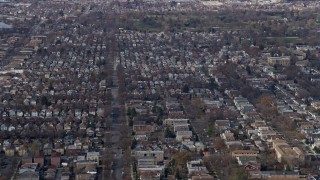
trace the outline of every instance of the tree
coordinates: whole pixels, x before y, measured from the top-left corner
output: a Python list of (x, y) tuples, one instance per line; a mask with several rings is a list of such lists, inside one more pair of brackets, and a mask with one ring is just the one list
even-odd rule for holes
[(248, 98), (249, 101), (252, 101), (258, 98), (259, 95), (261, 94), (259, 90), (248, 85), (244, 85), (244, 86), (240, 88), (241, 95), (247, 98)]
[(320, 154), (320, 148), (316, 147), (314, 147), (313, 151), (314, 149), (315, 153)]
[(136, 147), (137, 143), (138, 143), (136, 139), (133, 139), (131, 143), (131, 149), (134, 149)]
[(174, 153), (173, 158), (175, 167), (180, 166), (184, 167), (185, 165), (186, 167), (186, 163), (191, 160), (191, 156), (190, 153), (186, 152), (179, 152), (175, 154)]
[(189, 88), (188, 84), (185, 84), (182, 89), (182, 92), (185, 93), (189, 93)]
[(256, 107), (257, 107), (258, 111), (263, 115), (263, 117), (267, 118), (276, 117), (278, 114), (277, 108), (274, 104), (274, 100), (272, 96), (268, 95), (262, 95), (264, 96), (260, 97), (260, 100)]
[(285, 171), (291, 171), (291, 169), (290, 165), (286, 165), (285, 167)]
[(51, 82), (48, 88), (49, 91), (54, 90), (53, 84)]
[(247, 72), (250, 76), (252, 73), (251, 69), (249, 65), (247, 65), (246, 68), (246, 69)]
[(260, 104), (266, 107), (268, 107), (272, 106), (273, 102), (273, 98), (270, 96), (263, 96), (262, 98), (261, 96), (260, 103)]
[(225, 145), (225, 144), (223, 139), (219, 137), (215, 138), (213, 142), (214, 144), (213, 145), (215, 149), (220, 149), (226, 146)]
[(204, 155), (204, 153), (202, 149), (199, 150), (199, 154), (202, 158)]
[(175, 178), (177, 179), (181, 179), (182, 177), (180, 175), (179, 168), (176, 168), (175, 171)]
[(218, 88), (219, 87), (217, 83), (216, 83), (214, 78), (210, 78), (209, 81), (208, 87), (210, 90), (214, 90)]
[(161, 107), (157, 106), (153, 106), (152, 111), (153, 113), (157, 114), (158, 118), (159, 117), (163, 115), (163, 109)]
[[(198, 118), (202, 116), (204, 113), (206, 108), (204, 103), (203, 102), (200, 98), (196, 97), (191, 100), (191, 104), (189, 104), (188, 111), (190, 115), (194, 117), (198, 117)], [(186, 106), (188, 106), (187, 104)]]
[(64, 16), (64, 14), (63, 10), (60, 10), (59, 13), (60, 16)]
[(214, 133), (213, 127), (211, 126), (209, 126), (207, 130), (208, 137), (209, 135), (211, 137)]
[(131, 119), (137, 115), (136, 109), (134, 108), (130, 108), (130, 106), (127, 110), (127, 117), (128, 115), (130, 119)]
[(48, 99), (46, 96), (42, 96), (41, 99), (41, 104), (46, 106), (50, 106), (51, 105), (51, 101), (50, 103)]
[(175, 134), (173, 133), (172, 132), (168, 127), (167, 127), (165, 131), (165, 138), (175, 138)]
[(310, 144), (310, 141), (307, 137), (305, 140), (305, 144)]
[(232, 180), (247, 180), (248, 178), (248, 173), (244, 168), (240, 167), (236, 168), (233, 168), (231, 171), (231, 173), (229, 179)]
[(111, 91), (108, 91), (106, 95), (108, 101), (112, 101), (113, 97)]
[(40, 148), (41, 144), (40, 144), (37, 142), (33, 142), (30, 147), (29, 149), (32, 154), (35, 154)]

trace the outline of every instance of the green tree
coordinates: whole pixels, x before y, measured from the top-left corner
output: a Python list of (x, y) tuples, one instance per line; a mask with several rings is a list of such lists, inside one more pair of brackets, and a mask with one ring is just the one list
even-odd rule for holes
[(314, 147), (313, 151), (314, 149), (315, 153), (320, 154), (320, 148), (316, 147)]
[(199, 154), (202, 158), (204, 155), (203, 150), (201, 148), (199, 151)]
[(162, 116), (163, 114), (163, 109), (161, 107), (157, 106), (153, 106), (152, 111), (154, 113), (158, 115), (156, 116)]
[(165, 131), (165, 138), (174, 138), (175, 136), (175, 134), (167, 127)]
[(207, 132), (208, 136), (210, 136), (211, 137), (214, 133), (213, 127), (211, 126), (209, 126)]
[(134, 116), (138, 115), (137, 114), (136, 109), (134, 108), (130, 108), (130, 106), (127, 110), (127, 117), (128, 115), (131, 120)]
[(291, 167), (288, 165), (286, 165), (285, 170), (286, 171), (291, 171)]
[(307, 138), (306, 137), (305, 142), (306, 144), (310, 144), (310, 140)]

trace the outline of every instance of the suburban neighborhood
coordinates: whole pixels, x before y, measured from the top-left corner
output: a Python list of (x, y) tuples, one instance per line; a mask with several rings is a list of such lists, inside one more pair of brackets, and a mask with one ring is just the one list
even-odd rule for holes
[(301, 179), (316, 180), (320, 178), (320, 85), (320, 44), (318, 39), (320, 31), (320, 1), (278, 0), (227, 0), (213, 1), (183, 0), (171, 1), (135, 0), (91, 1), (55, 0), (51, 1), (19, 0), (2, 0), (0, 7), (0, 179), (27, 180), (120, 180), (124, 179), (157, 180), (205, 180), (224, 179), (228, 180), (257, 179)]

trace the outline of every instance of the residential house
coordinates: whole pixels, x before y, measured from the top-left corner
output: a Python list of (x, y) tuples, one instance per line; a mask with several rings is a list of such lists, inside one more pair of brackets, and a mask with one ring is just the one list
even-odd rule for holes
[(51, 166), (52, 165), (56, 167), (60, 167), (61, 159), (61, 154), (57, 152), (52, 152), (51, 155), (51, 160), (50, 158), (51, 162)]
[(137, 165), (138, 168), (149, 168), (147, 167), (152, 168), (157, 167), (157, 161), (155, 157), (142, 157), (138, 159), (137, 162), (138, 162)]
[(18, 171), (17, 179), (20, 180), (39, 180), (40, 176), (39, 178), (39, 172), (37, 171), (38, 169), (38, 164), (36, 163), (26, 163), (22, 165), (21, 166)]
[(290, 165), (298, 165), (297, 163), (301, 162), (302, 163), (304, 162), (305, 156), (303, 152), (297, 147), (293, 147), (288, 144), (285, 140), (280, 139), (276, 139), (271, 143), (273, 143), (273, 147), (276, 153), (277, 158), (278, 162), (285, 162), (289, 164)]
[(270, 137), (275, 137), (277, 134), (277, 132), (273, 130), (268, 127), (259, 127), (258, 130), (258, 135), (262, 140), (266, 140)]
[(43, 153), (39, 152), (35, 154), (37, 155), (34, 156), (34, 163), (40, 164), (39, 165), (40, 167), (44, 165), (44, 157)]
[(91, 161), (96, 162), (99, 166), (100, 162), (100, 152), (87, 152), (86, 159), (87, 161)]
[(95, 179), (95, 178), (97, 174), (97, 164), (96, 162), (88, 161), (78, 161), (76, 164), (75, 170), (76, 180), (80, 180)]
[(180, 142), (187, 139), (189, 140), (191, 139), (193, 135), (192, 131), (177, 131), (176, 134), (176, 139), (179, 143)]
[[(258, 153), (257, 151), (249, 150), (234, 150), (236, 151), (232, 151), (232, 157), (236, 159), (239, 165), (242, 165), (247, 167), (244, 168), (248, 168), (250, 170), (256, 170), (260, 169), (258, 162), (257, 164), (257, 159)], [(249, 166), (245, 166), (247, 165), (249, 165)]]
[(230, 128), (230, 121), (228, 120), (216, 120), (214, 126), (215, 124), (215, 128), (219, 131), (221, 131), (221, 132)]
[(92, 137), (93, 137), (95, 132), (94, 131), (92, 128), (87, 128), (86, 131), (87, 136)]
[(164, 151), (157, 145), (148, 146), (140, 145), (140, 144), (132, 151), (132, 155), (138, 159), (138, 158), (145, 157), (155, 157), (157, 161), (158, 162), (163, 161), (164, 159)]
[(282, 56), (280, 57), (268, 57), (267, 61), (269, 65), (276, 65), (289, 66), (291, 62), (291, 60), (290, 56)]
[(194, 144), (194, 142), (195, 141), (185, 140), (181, 142), (182, 144), (182, 148), (187, 148), (189, 150), (194, 152), (195, 150), (196, 152), (196, 148)]
[(13, 146), (8, 146), (10, 147), (6, 147), (5, 151), (5, 155), (8, 157), (13, 157), (15, 154), (15, 150)]
[(22, 158), (21, 161), (22, 164), (31, 163), (33, 163), (33, 157), (31, 153), (25, 153)]
[(246, 98), (239, 96), (240, 97), (235, 97), (234, 99), (234, 103), (237, 108), (241, 113), (241, 114), (245, 114), (249, 112), (254, 112), (256, 111), (255, 108)]
[(216, 179), (212, 176), (208, 174), (197, 174), (199, 175), (194, 175), (190, 178), (192, 179), (188, 178), (191, 180), (212, 180)]
[(53, 150), (54, 151), (60, 153), (62, 155), (66, 154), (65, 153), (65, 148), (63, 143), (59, 142), (55, 142), (55, 144)]
[(174, 132), (181, 131), (189, 131), (190, 129), (189, 124), (181, 124), (183, 125), (177, 124), (179, 125), (174, 125), (173, 130), (174, 128)]
[(299, 172), (289, 171), (249, 171), (249, 179), (271, 179), (280, 180), (284, 179), (293, 180), (305, 180), (307, 179), (305, 175), (300, 175), (300, 173)]
[(189, 177), (191, 177), (195, 175), (207, 174), (209, 173), (206, 167), (203, 163), (201, 159), (199, 160), (195, 160), (187, 162), (188, 176)]
[(146, 123), (146, 121), (134, 121), (133, 124), (133, 132), (137, 135), (144, 135), (149, 134), (153, 132), (154, 132), (154, 126), (151, 124)]
[(190, 119), (172, 119), (168, 118), (170, 119), (165, 119), (163, 124), (166, 125), (173, 127), (175, 125), (184, 125), (188, 124), (189, 120)]
[(20, 156), (24, 156), (28, 151), (28, 146), (24, 145), (21, 145), (18, 150), (18, 155)]
[(51, 155), (53, 148), (53, 144), (51, 143), (46, 143), (46, 145), (45, 143), (43, 147), (44, 155)]
[(256, 157), (258, 156), (258, 152), (257, 151), (249, 150), (235, 150), (233, 151), (232, 152), (232, 156), (233, 158), (240, 157), (245, 157), (243, 156), (248, 157)]
[(138, 172), (140, 175), (140, 179), (143, 180), (160, 180), (162, 176), (164, 173), (164, 167), (162, 166), (158, 167), (150, 168), (149, 167), (145, 168), (138, 168)]

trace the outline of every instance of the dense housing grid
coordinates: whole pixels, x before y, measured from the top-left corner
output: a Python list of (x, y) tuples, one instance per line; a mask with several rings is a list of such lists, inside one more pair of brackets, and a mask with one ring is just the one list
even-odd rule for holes
[(254, 179), (319, 179), (320, 167), (320, 80), (320, 2), (309, 0), (224, 0), (210, 1), (188, 0), (93, 0), (52, 0), (1, 0), (0, 8), (0, 179), (65, 180), (71, 179), (82, 180), (100, 179), (105, 180), (139, 179), (144, 180), (173, 180), (178, 179), (201, 180), (225, 179), (229, 180)]

